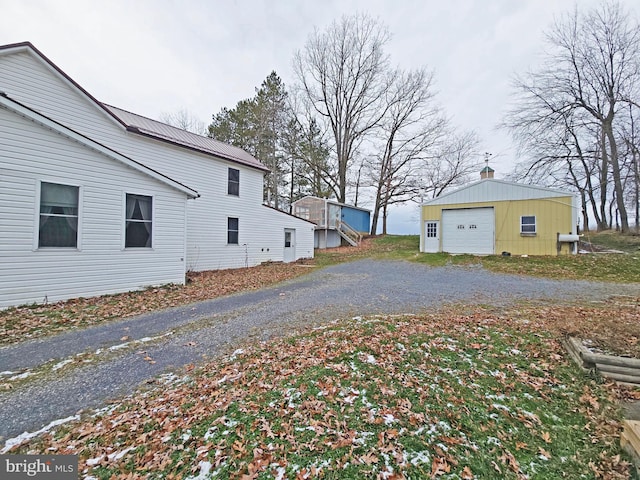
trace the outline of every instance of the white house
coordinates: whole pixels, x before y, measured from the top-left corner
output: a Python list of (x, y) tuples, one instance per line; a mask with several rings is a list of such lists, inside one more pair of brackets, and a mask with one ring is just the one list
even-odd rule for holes
[(184, 282), (186, 271), (246, 267), (269, 261), (290, 261), (313, 256), (313, 224), (262, 205), (264, 165), (244, 151), (99, 102), (29, 43), (0, 46), (0, 267), (0, 307), (125, 291), (151, 285)]

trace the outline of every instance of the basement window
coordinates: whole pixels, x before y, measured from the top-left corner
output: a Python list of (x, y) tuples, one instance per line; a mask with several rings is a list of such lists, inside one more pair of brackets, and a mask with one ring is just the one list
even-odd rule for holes
[(536, 235), (536, 216), (521, 216), (520, 231), (521, 235), (529, 236)]

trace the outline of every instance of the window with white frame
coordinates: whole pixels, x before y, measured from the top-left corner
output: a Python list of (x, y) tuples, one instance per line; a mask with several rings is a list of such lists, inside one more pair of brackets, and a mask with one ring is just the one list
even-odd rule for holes
[(228, 217), (228, 239), (227, 244), (239, 244), (239, 219), (232, 217)]
[(426, 234), (427, 238), (436, 238), (437, 236), (437, 222), (427, 222), (426, 229)]
[(153, 201), (151, 196), (131, 194), (126, 194), (126, 209), (125, 232), (125, 248), (152, 248)]
[(536, 216), (521, 216), (521, 220), (520, 233), (523, 234), (530, 234), (528, 235), (536, 234)]
[(230, 168), (228, 170), (228, 194), (230, 195), (239, 196), (239, 192), (240, 172), (238, 169)]
[(52, 183), (41, 182), (39, 218), (38, 248), (51, 247), (77, 248), (78, 242), (78, 223), (79, 187)]

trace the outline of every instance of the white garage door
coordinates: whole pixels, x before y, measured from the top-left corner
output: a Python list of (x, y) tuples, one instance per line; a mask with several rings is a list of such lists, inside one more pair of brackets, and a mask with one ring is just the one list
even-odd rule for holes
[(463, 209), (443, 210), (442, 215), (442, 237), (443, 251), (451, 253), (490, 254), (494, 254), (494, 212), (493, 208), (471, 208), (469, 209)]

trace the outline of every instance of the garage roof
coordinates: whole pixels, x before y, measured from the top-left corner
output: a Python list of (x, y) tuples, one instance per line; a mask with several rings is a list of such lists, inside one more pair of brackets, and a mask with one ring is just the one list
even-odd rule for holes
[(424, 203), (421, 205), (437, 205), (499, 201), (520, 200), (561, 197), (572, 197), (576, 195), (570, 192), (533, 185), (528, 185), (493, 179), (485, 179), (461, 188), (457, 190), (440, 196)]

